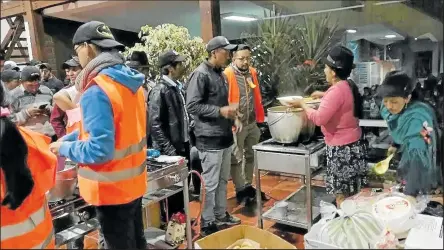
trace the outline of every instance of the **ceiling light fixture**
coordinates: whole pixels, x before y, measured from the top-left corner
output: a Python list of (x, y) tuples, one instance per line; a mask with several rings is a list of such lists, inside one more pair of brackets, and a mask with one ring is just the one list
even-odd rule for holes
[(355, 29), (347, 29), (346, 32), (349, 33), (353, 34), (357, 32), (357, 30)]
[(249, 22), (258, 20), (257, 19), (257, 18), (245, 16), (230, 15), (230, 16), (223, 17), (223, 19), (228, 20), (244, 22)]
[(396, 35), (385, 35), (385, 38), (396, 38)]

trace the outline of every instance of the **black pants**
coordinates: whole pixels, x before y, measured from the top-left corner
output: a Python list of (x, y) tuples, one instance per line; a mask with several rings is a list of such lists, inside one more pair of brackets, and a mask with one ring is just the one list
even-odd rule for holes
[(97, 217), (101, 227), (101, 232), (103, 235), (105, 242), (106, 249), (147, 249), (147, 244), (144, 236), (141, 197), (129, 203), (120, 205), (98, 206), (96, 207)]

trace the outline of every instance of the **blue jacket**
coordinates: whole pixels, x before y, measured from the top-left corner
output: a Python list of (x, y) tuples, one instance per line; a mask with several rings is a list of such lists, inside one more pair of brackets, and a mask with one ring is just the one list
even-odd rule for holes
[[(112, 107), (109, 98), (101, 88), (97, 85), (93, 85), (84, 92), (80, 101), (80, 105), (82, 112), (83, 125), (85, 130), (89, 135), (88, 141), (78, 141), (79, 131), (77, 130), (63, 137), (61, 146), (59, 150), (60, 155), (68, 158), (74, 162), (84, 164), (98, 164), (106, 162), (113, 159), (115, 148), (115, 131)], [(134, 93), (141, 87), (145, 79), (144, 75), (124, 65), (118, 65), (103, 69), (100, 73), (109, 77), (128, 88)]]

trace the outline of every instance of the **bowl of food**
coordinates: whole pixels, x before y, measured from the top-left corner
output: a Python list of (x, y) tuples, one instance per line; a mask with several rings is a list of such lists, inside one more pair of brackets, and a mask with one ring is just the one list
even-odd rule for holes
[(284, 97), (278, 97), (277, 99), (282, 105), (287, 106), (292, 106), (290, 105), (291, 101), (299, 99), (303, 99), (303, 97), (301, 96), (286, 96)]

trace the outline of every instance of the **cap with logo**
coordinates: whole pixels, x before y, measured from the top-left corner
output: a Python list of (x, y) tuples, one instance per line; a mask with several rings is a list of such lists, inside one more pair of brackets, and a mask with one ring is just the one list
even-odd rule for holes
[(383, 98), (386, 97), (408, 97), (412, 93), (414, 88), (412, 79), (404, 72), (396, 70), (388, 73), (382, 83), (378, 88), (377, 93), (378, 96)]
[(1, 80), (6, 83), (8, 83), (15, 80), (19, 80), (20, 78), (20, 73), (15, 70), (7, 69), (9, 70), (3, 70), (5, 71), (1, 72)]
[(40, 80), (40, 69), (34, 66), (27, 66), (22, 69), (20, 77), (21, 81), (28, 81), (33, 82), (31, 81), (36, 81)]
[(183, 56), (179, 55), (176, 51), (172, 50), (170, 50), (163, 53), (159, 56), (159, 67), (163, 67), (167, 65), (170, 65), (177, 62), (181, 62), (185, 61), (186, 58)]
[(3, 70), (12, 70), (19, 71), (20, 69), (17, 64), (13, 61), (5, 61), (3, 66)]
[(80, 63), (78, 57), (74, 57), (66, 61), (62, 64), (62, 69), (69, 69), (71, 67), (80, 67)]
[(326, 59), (325, 60), (325, 64), (332, 68), (339, 69), (353, 69), (354, 67), (354, 57), (353, 52), (349, 49), (343, 46), (334, 46), (329, 52)]
[(231, 44), (230, 43), (226, 37), (222, 36), (217, 36), (213, 38), (207, 43), (206, 48), (207, 51), (210, 52), (217, 49), (222, 48), (226, 50), (231, 50), (229, 51), (236, 49), (237, 45)]
[(109, 48), (124, 49), (124, 45), (116, 41), (109, 27), (102, 22), (96, 21), (90, 21), (80, 26), (75, 33), (72, 41), (74, 45), (78, 45), (85, 42), (91, 43), (101, 48)]

